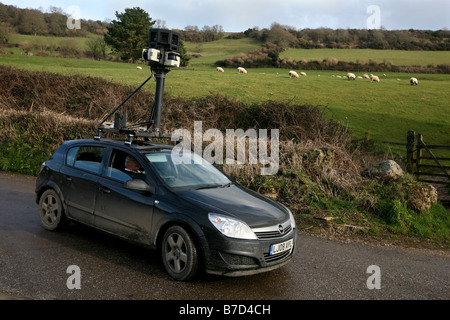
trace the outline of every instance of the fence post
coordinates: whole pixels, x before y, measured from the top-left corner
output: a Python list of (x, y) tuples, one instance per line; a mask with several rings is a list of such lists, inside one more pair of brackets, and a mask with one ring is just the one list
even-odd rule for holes
[(407, 134), (407, 138), (406, 151), (407, 151), (406, 158), (406, 171), (413, 174), (414, 172), (414, 162), (413, 164), (414, 158), (414, 152), (415, 136), (415, 132), (411, 130), (409, 130)]
[[(417, 145), (416, 147), (417, 151), (416, 162), (416, 173), (419, 173), (420, 171), (420, 166), (422, 162), (423, 148), (424, 144), (423, 140), (423, 136), (420, 134), (418, 134), (417, 137), (418, 137), (417, 141)], [(420, 179), (420, 175), (419, 176), (418, 174), (417, 179)]]

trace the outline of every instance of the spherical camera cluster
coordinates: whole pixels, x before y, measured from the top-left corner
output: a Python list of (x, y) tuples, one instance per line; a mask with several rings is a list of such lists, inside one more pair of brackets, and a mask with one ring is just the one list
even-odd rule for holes
[(142, 56), (143, 59), (148, 62), (150, 66), (155, 67), (180, 67), (180, 56), (178, 52), (179, 45), (179, 41), (180, 37), (178, 33), (174, 31), (162, 29), (150, 29), (149, 36), (149, 48), (143, 49)]

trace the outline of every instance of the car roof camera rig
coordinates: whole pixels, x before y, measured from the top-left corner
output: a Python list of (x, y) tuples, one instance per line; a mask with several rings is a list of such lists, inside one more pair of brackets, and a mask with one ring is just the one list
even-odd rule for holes
[[(180, 67), (180, 62), (179, 45), (180, 37), (179, 33), (174, 31), (162, 29), (150, 29), (149, 36), (148, 48), (144, 48), (142, 52), (142, 59), (147, 62), (151, 69), (152, 73), (148, 79), (143, 83), (118, 106), (102, 120), (98, 127), (97, 133), (94, 138), (99, 140), (102, 133), (122, 133), (127, 134), (126, 144), (131, 144), (134, 137), (143, 137), (147, 139), (154, 138), (171, 138), (170, 134), (164, 132), (161, 128), (161, 120), (163, 97), (166, 74), (170, 71), (168, 67)], [(154, 75), (156, 80), (155, 99), (154, 104), (148, 121), (127, 126), (126, 114), (120, 115), (116, 113), (117, 110), (147, 83)], [(114, 124), (108, 124), (107, 121), (116, 112), (115, 117)], [(146, 129), (135, 130), (134, 127), (141, 127), (146, 125)]]

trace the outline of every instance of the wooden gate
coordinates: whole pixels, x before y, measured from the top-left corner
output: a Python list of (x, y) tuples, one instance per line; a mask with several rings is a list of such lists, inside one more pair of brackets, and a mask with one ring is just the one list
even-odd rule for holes
[(428, 145), (425, 143), (421, 134), (417, 134), (413, 131), (408, 131), (407, 140), (407, 171), (416, 175), (419, 180), (430, 183), (439, 184), (450, 185), (450, 145)]

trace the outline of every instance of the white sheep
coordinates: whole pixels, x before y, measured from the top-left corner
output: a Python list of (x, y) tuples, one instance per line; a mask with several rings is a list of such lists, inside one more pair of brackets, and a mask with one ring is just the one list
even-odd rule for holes
[(411, 77), (410, 80), (411, 85), (418, 85), (418, 79), (414, 77)]
[(381, 82), (380, 81), (379, 77), (372, 74), (370, 76), (371, 82), (375, 82), (373, 81), (377, 82)]
[(302, 76), (306, 76), (307, 74), (304, 72), (300, 72), (301, 77)]
[(349, 81), (351, 79), (356, 80), (356, 78), (355, 74), (351, 73), (347, 73), (347, 77)]
[(142, 67), (138, 66), (137, 65), (136, 69), (141, 70), (142, 70)]
[(215, 69), (219, 72), (224, 72), (224, 69), (220, 67), (218, 67)]
[(370, 79), (369, 75), (367, 73), (363, 75), (364, 78), (369, 79)]
[(238, 69), (238, 73), (240, 73), (247, 74), (247, 70), (241, 67), (236, 68)]
[(289, 77), (292, 78), (292, 77), (299, 78), (299, 76), (297, 72), (293, 71), (289, 71)]
[(357, 79), (363, 79), (363, 77), (361, 76), (357, 76)]

